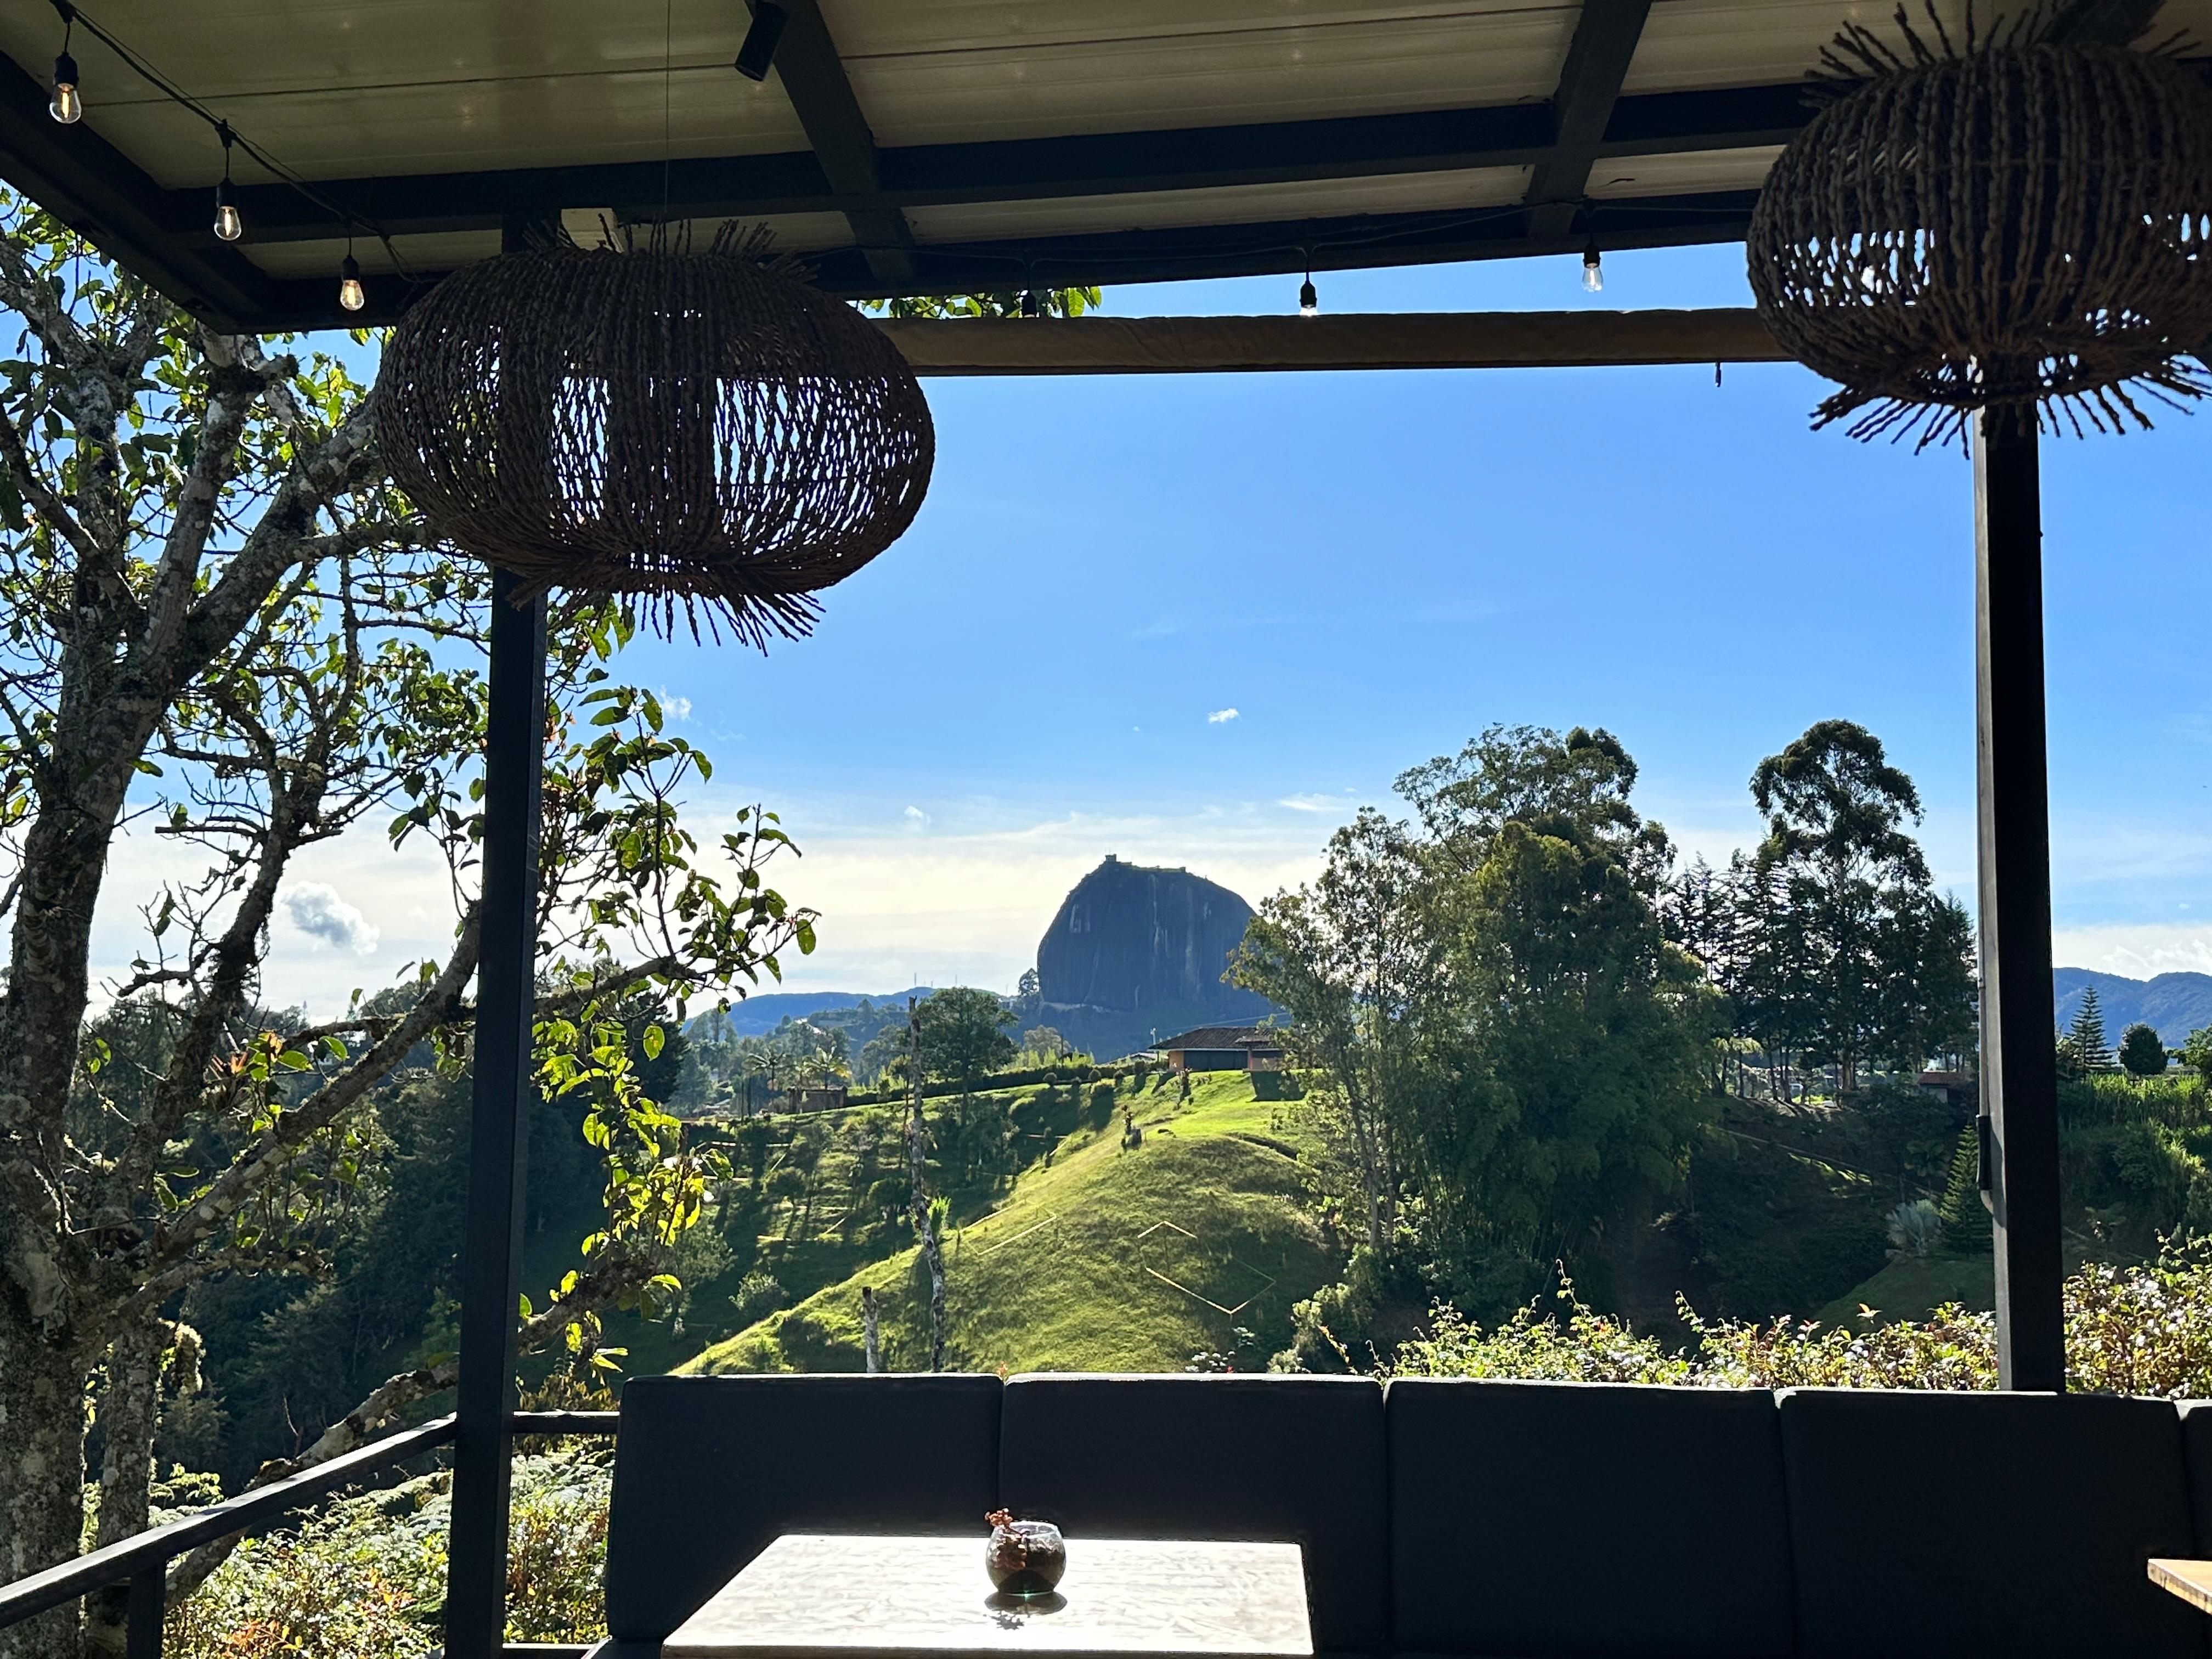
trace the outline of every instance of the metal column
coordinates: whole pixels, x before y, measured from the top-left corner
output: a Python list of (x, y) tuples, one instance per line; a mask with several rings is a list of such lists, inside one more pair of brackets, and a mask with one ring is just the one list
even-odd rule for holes
[(511, 1431), (526, 1179), (545, 696), (546, 607), (543, 595), (518, 608), (513, 601), (518, 579), (497, 572), (492, 586), (484, 805), (482, 936), (474, 1045), (468, 1192), (446, 1620), (447, 1659), (491, 1659), (502, 1647), (508, 1538)]
[(2053, 1391), (2064, 1388), (2056, 1060), (2052, 1010), (2052, 968), (2038, 434), (2033, 410), (2002, 409), (1978, 415), (1973, 433), (1977, 582), (1976, 629), (1982, 1103), (1986, 1190), (1994, 1220), (1996, 1321), (2001, 1388)]

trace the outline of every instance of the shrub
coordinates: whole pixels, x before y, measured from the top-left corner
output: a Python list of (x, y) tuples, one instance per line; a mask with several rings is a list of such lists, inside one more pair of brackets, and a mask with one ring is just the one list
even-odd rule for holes
[[(1568, 1283), (1487, 1331), (1446, 1305), (1435, 1308), (1427, 1333), (1401, 1346), (1382, 1376), (1501, 1377), (1737, 1387), (1833, 1386), (1917, 1389), (1993, 1389), (1997, 1385), (1994, 1316), (1948, 1304), (1924, 1321), (1880, 1324), (1863, 1334), (1783, 1316), (1764, 1323), (1703, 1321), (1685, 1302), (1678, 1304), (1686, 1340), (1675, 1346), (1586, 1307)], [(2069, 1389), (2182, 1399), (2212, 1393), (2212, 1239), (2166, 1245), (2155, 1261), (2129, 1267), (2090, 1263), (2070, 1275), (2063, 1289)]]
[[(444, 1601), (449, 1474), (442, 1472), (343, 1500), (285, 1531), (244, 1541), (194, 1595), (169, 1611), (163, 1648), (173, 1659), (284, 1659), (311, 1653), (318, 1659), (382, 1659), (422, 1651), (437, 1643)], [(595, 1640), (605, 1633), (600, 1583), (605, 1558), (610, 1468), (604, 1448), (588, 1447), (537, 1458), (518, 1458), (514, 1468), (507, 1641), (578, 1644)]]

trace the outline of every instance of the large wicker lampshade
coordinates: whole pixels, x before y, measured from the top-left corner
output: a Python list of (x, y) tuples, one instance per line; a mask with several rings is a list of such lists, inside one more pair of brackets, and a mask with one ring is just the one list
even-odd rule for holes
[(2080, 429), (2149, 424), (2143, 404), (2203, 395), (2203, 368), (2187, 360), (2212, 343), (2212, 92), (2177, 62), (2118, 47), (2049, 44), (2015, 37), (1932, 52), (1907, 27), (1907, 55), (1893, 54), (1863, 30), (1849, 30), (1827, 60), (1838, 95), (1788, 145), (1771, 172), (1753, 214), (1747, 244), (1750, 278), (1761, 316), (1786, 349), (1843, 388), (1820, 405), (1817, 423), (1852, 417), (1855, 436), (1920, 429), (1922, 443), (1948, 439), (1980, 407), (2035, 406)]
[(664, 616), (702, 604), (750, 644), (805, 634), (819, 608), (810, 595), (847, 577), (891, 544), (915, 518), (933, 462), (933, 428), (921, 389), (899, 351), (849, 306), (720, 242), (712, 252), (559, 247), (506, 254), (457, 272), (409, 310), (386, 347), (378, 383), (377, 437), (393, 477), (440, 533), (527, 586), (647, 595)]

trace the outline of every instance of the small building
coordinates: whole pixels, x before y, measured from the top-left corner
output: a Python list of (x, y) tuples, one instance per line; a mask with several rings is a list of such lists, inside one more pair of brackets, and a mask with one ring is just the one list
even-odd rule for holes
[(1178, 1072), (1275, 1072), (1282, 1070), (1284, 1056), (1278, 1032), (1269, 1028), (1249, 1026), (1202, 1026), (1157, 1042), (1154, 1046), (1171, 1070)]

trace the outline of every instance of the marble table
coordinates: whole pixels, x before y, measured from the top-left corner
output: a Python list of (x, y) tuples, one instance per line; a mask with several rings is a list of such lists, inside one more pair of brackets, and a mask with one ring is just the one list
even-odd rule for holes
[(1295, 1543), (1130, 1540), (1069, 1537), (1067, 1569), (1056, 1593), (1027, 1600), (995, 1595), (985, 1573), (986, 1533), (955, 1537), (782, 1535), (750, 1563), (662, 1644), (663, 1659), (995, 1659), (1035, 1654), (1057, 1659), (1310, 1659), (1312, 1650), (1302, 1553)]

